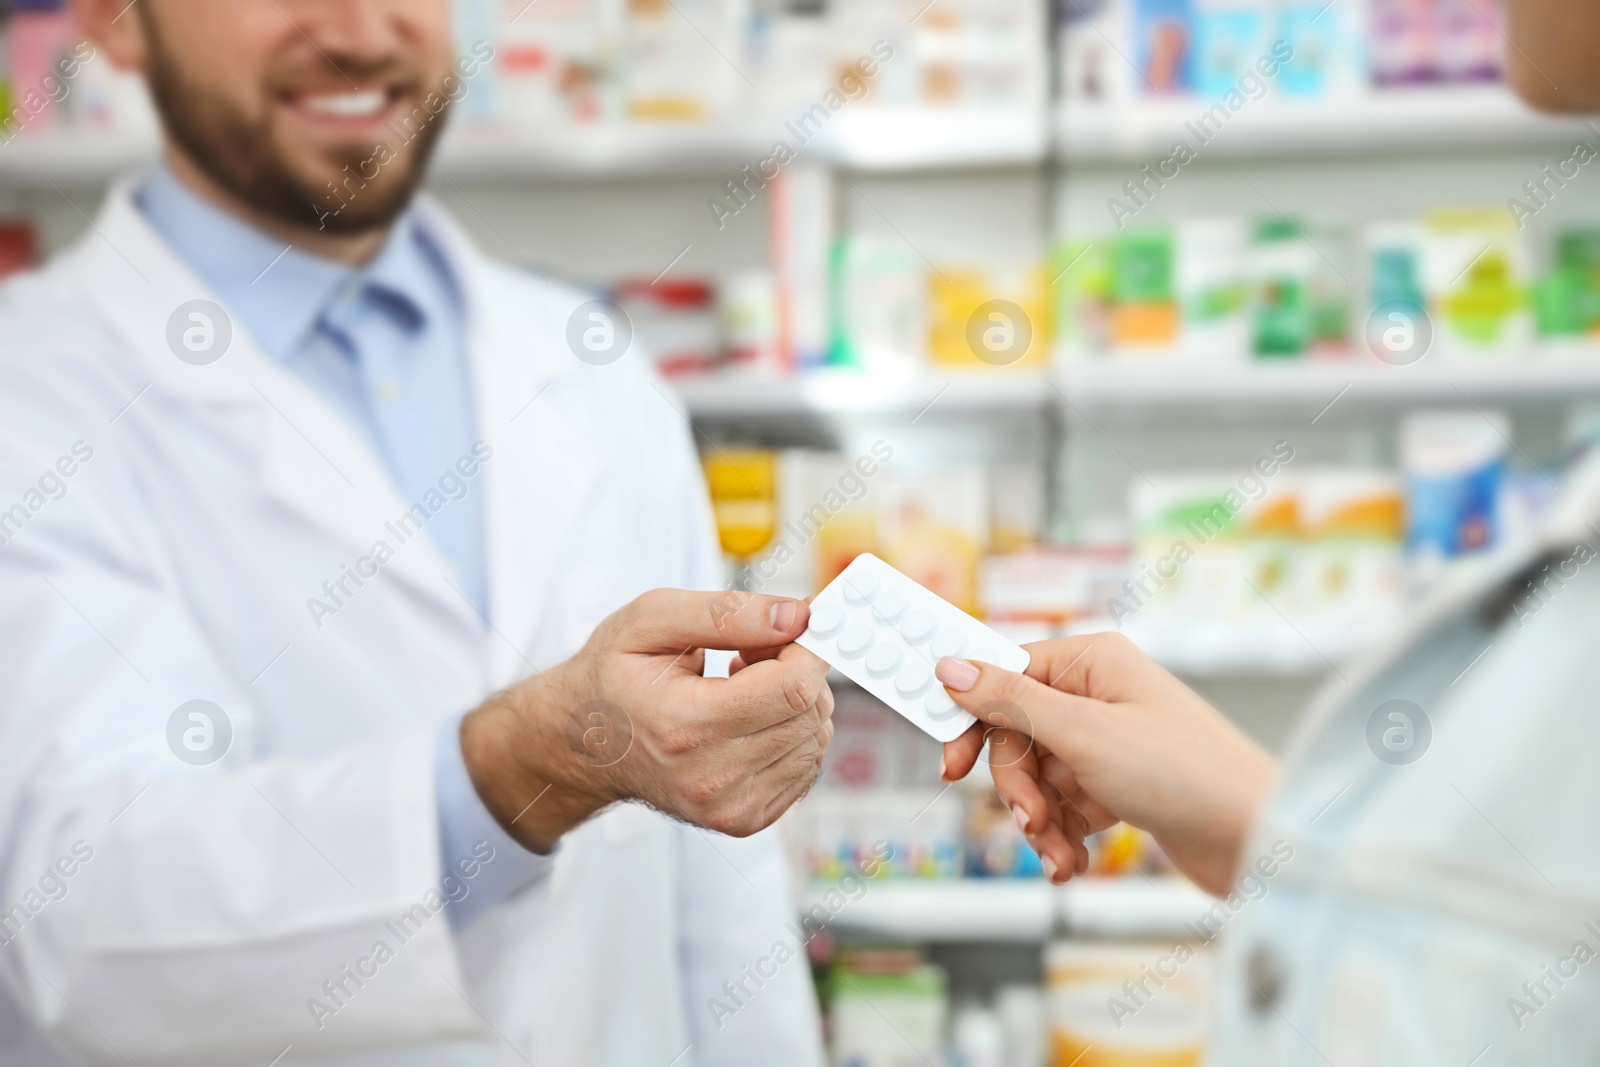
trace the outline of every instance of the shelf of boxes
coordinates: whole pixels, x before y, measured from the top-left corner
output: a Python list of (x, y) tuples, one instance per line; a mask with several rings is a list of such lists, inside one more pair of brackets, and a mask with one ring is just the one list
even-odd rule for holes
[(1132, 619), (1122, 630), (1141, 650), (1175, 674), (1190, 678), (1241, 677), (1272, 678), (1310, 678), (1337, 671), (1376, 646), (1368, 633), (1353, 638), (1349, 630), (1295, 626), (1287, 621), (1249, 626), (1216, 622), (1205, 624), (1187, 618), (1163, 623)]
[(1056, 906), (1051, 885), (1039, 879), (1021, 880), (980, 879), (906, 880), (867, 881), (865, 893), (830, 910), (824, 899), (838, 888), (830, 884), (807, 888), (801, 891), (800, 907), (802, 914), (818, 904), (834, 914), (828, 925), (837, 933), (902, 941), (1038, 943), (1050, 937), (1056, 926)]
[(1066, 161), (1140, 161), (1167, 157), (1180, 137), (1197, 156), (1253, 157), (1365, 153), (1412, 153), (1423, 150), (1571, 143), (1574, 138), (1591, 142), (1600, 136), (1600, 128), (1586, 120), (1545, 116), (1526, 107), (1501, 85), (1376, 90), (1351, 96), (1301, 102), (1267, 99), (1248, 101), (1234, 113), (1211, 111), (1218, 103), (1195, 96), (1146, 97), (1123, 103), (1064, 103), (1058, 108), (1055, 123), (1055, 148)]
[[(1237, 157), (1551, 144), (1600, 138), (1600, 130), (1590, 121), (1538, 115), (1497, 87), (1397, 90), (1303, 104), (1266, 100), (1245, 106), (1202, 144), (1191, 128), (1213, 105), (1195, 97), (1144, 99), (1128, 104), (1063, 104), (1055, 110), (1054, 131), (1043, 109), (1009, 107), (869, 107), (838, 114), (800, 149), (803, 157), (855, 171), (927, 170), (1039, 165), (1056, 152), (1067, 163), (1147, 159), (1168, 153), (1179, 136), (1202, 153)], [(537, 128), (462, 124), (449, 131), (441, 145), (435, 176), (457, 180), (501, 180), (736, 171), (769, 158), (778, 139), (797, 146), (800, 140), (777, 118), (715, 123), (596, 123)], [(71, 131), (16, 138), (0, 151), (0, 180), (29, 184), (100, 182), (154, 157), (154, 133)]]
[(802, 889), (799, 904), (802, 914), (818, 905), (834, 914), (828, 926), (842, 935), (914, 942), (1040, 943), (1057, 934), (1116, 937), (1182, 936), (1185, 924), (1195, 922), (1211, 904), (1211, 898), (1183, 878), (1130, 876), (1113, 878), (1081, 878), (1056, 888), (1041, 880), (966, 879), (868, 882), (865, 894), (830, 908), (824, 898), (838, 888), (829, 884)]
[(1263, 361), (1192, 360), (1163, 357), (1067, 359), (1053, 376), (1034, 372), (933, 373), (905, 379), (883, 379), (852, 371), (822, 370), (792, 375), (725, 370), (670, 380), (692, 417), (719, 420), (764, 416), (899, 415), (918, 417), (924, 412), (1034, 412), (1054, 404), (1091, 418), (1113, 408), (1156, 414), (1181, 406), (1190, 416), (1207, 416), (1240, 408), (1304, 410), (1314, 417), (1333, 416), (1341, 405), (1352, 408), (1423, 403), (1562, 401), (1600, 396), (1600, 353), (1425, 360), (1408, 367), (1354, 359)]
[(716, 372), (673, 379), (671, 383), (693, 418), (716, 420), (758, 416), (813, 417), (836, 415), (903, 416), (914, 419), (940, 413), (1041, 411), (1058, 396), (1046, 374), (1028, 372), (933, 374), (903, 379), (882, 379), (851, 371), (821, 370), (793, 376), (754, 372)]
[(1182, 406), (1191, 416), (1244, 407), (1306, 409), (1319, 419), (1325, 410), (1331, 415), (1339, 406), (1553, 400), (1567, 401), (1600, 394), (1600, 353), (1574, 351), (1571, 355), (1539, 354), (1525, 357), (1429, 358), (1408, 366), (1394, 366), (1364, 359), (1269, 361), (1187, 360), (1161, 357), (1063, 360), (1059, 378), (1060, 396), (1090, 413), (1109, 408), (1158, 410)]
[[(737, 175), (746, 164), (754, 168), (772, 158), (776, 141), (798, 146), (800, 139), (777, 118), (716, 124), (676, 123), (598, 123), (534, 129), (463, 123), (445, 134), (432, 175), (436, 180), (509, 181), (610, 176), (621, 177), (695, 173)], [(882, 107), (843, 113), (831, 119), (800, 151), (800, 157), (854, 171), (949, 169), (1037, 165), (1048, 155), (1048, 125), (1042, 109)], [(98, 184), (154, 159), (157, 145), (154, 134), (67, 131), (20, 137), (0, 147), (0, 181), (15, 185)]]
[(1215, 902), (1209, 895), (1184, 878), (1173, 876), (1147, 877), (1129, 875), (1113, 878), (1079, 878), (1054, 891), (1059, 927), (1070, 936), (1137, 938), (1184, 936), (1187, 924), (1196, 922)]

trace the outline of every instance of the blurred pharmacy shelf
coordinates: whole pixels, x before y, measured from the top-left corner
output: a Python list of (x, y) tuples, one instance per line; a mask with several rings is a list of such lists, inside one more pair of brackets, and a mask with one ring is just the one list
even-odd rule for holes
[[(737, 175), (745, 165), (756, 167), (773, 157), (776, 142), (802, 147), (801, 156), (859, 172), (1038, 165), (1049, 150), (1048, 122), (1043, 109), (962, 107), (940, 108), (879, 108), (840, 113), (815, 132), (798, 131), (777, 118), (718, 124), (600, 123), (534, 129), (463, 124), (451, 129), (442, 142), (432, 177), (437, 180), (504, 181), (691, 173)], [(16, 185), (98, 184), (155, 157), (155, 134), (73, 131), (20, 137), (0, 147), (0, 182)]]
[(1308, 677), (1335, 671), (1377, 645), (1371, 634), (1379, 629), (1360, 631), (1361, 644), (1355, 643), (1351, 628), (1297, 627), (1289, 623), (1247, 626), (1220, 623), (1202, 624), (1183, 619), (1153, 624), (1138, 618), (1129, 620), (1123, 631), (1146, 654), (1177, 675), (1190, 678), (1227, 677)]
[(841, 933), (909, 941), (964, 942), (1041, 942), (1055, 930), (1056, 908), (1052, 887), (1041, 879), (1019, 880), (950, 879), (946, 880), (900, 880), (868, 881), (865, 894), (831, 910), (824, 901), (828, 894), (843, 892), (832, 882), (807, 886), (801, 893), (801, 913), (817, 905), (834, 912), (829, 926)]
[[(879, 107), (841, 113), (807, 147), (807, 155), (846, 169), (876, 171), (939, 169), (1035, 165), (1043, 162), (1050, 151), (1049, 121), (1045, 110), (987, 107)], [(785, 132), (774, 122), (764, 149), (770, 149), (770, 138)]]
[(74, 132), (58, 134), (21, 135), (0, 146), (0, 184), (9, 186), (98, 185), (156, 158), (155, 137), (125, 134)]
[(1110, 937), (1175, 937), (1184, 935), (1186, 924), (1195, 923), (1216, 901), (1184, 878), (1176, 877), (1146, 878), (1135, 874), (1113, 878), (1079, 878), (1055, 891), (1058, 920), (1063, 931), (1071, 936)]
[(1259, 361), (1189, 360), (1156, 356), (1068, 360), (1054, 376), (1033, 372), (974, 372), (887, 379), (847, 370), (821, 370), (792, 376), (743, 370), (673, 378), (671, 384), (692, 416), (708, 420), (762, 416), (888, 415), (951, 412), (1035, 412), (1054, 404), (1091, 416), (1109, 409), (1146, 410), (1165, 418), (1177, 406), (1194, 418), (1237, 409), (1305, 409), (1318, 418), (1344, 407), (1433, 403), (1544, 401), (1563, 402), (1600, 395), (1600, 351), (1577, 355), (1541, 355), (1524, 358), (1430, 359), (1411, 366), (1394, 366), (1356, 359)]
[(975, 373), (918, 376), (901, 379), (875, 378), (856, 371), (822, 370), (798, 375), (780, 375), (757, 372), (725, 372), (677, 378), (671, 382), (692, 417), (703, 419), (729, 419), (753, 416), (902, 415), (919, 419), (923, 413), (984, 412), (1003, 413), (1044, 409), (1058, 395), (1045, 374), (1022, 372)]
[[(1194, 128), (1212, 105), (1196, 97), (1146, 98), (1123, 104), (1061, 104), (1052, 121), (1042, 107), (867, 107), (841, 112), (816, 130), (799, 131), (778, 117), (714, 123), (599, 123), (533, 128), (463, 123), (451, 129), (441, 144), (435, 178), (473, 181), (730, 172), (767, 160), (780, 140), (814, 160), (857, 171), (908, 171), (1039, 165), (1055, 153), (1069, 163), (1146, 160), (1167, 155), (1179, 136), (1203, 155), (1257, 157), (1556, 144), (1600, 136), (1600, 128), (1585, 120), (1543, 116), (1525, 107), (1500, 86), (1394, 90), (1302, 103), (1267, 100), (1250, 103), (1202, 140)], [(75, 131), (19, 137), (0, 147), (0, 181), (16, 184), (99, 183), (154, 156), (154, 133)]]
[(1161, 357), (1066, 360), (1060, 374), (1060, 394), (1074, 405), (1096, 408), (1161, 409), (1183, 406), (1191, 415), (1233, 408), (1309, 408), (1315, 415), (1344, 406), (1474, 401), (1568, 401), (1600, 393), (1600, 351), (1579, 355), (1445, 359), (1430, 357), (1407, 367), (1354, 359), (1262, 361), (1193, 361)]
[(865, 894), (829, 909), (825, 897), (843, 890), (829, 882), (808, 886), (799, 894), (802, 913), (816, 905), (834, 912), (829, 926), (841, 934), (895, 940), (941, 942), (1042, 942), (1057, 934), (1117, 937), (1180, 936), (1213, 902), (1205, 893), (1183, 879), (1171, 877), (1145, 878), (1136, 875), (1112, 878), (1079, 878), (1058, 889), (1041, 880), (968, 879), (868, 882)]
[(1202, 130), (1199, 121), (1215, 104), (1195, 96), (1143, 98), (1123, 104), (1061, 104), (1056, 115), (1056, 150), (1069, 162), (1150, 160), (1167, 157), (1180, 137), (1200, 156), (1261, 157), (1352, 153), (1413, 153), (1420, 150), (1534, 145), (1593, 139), (1600, 130), (1585, 120), (1543, 116), (1524, 105), (1502, 86), (1392, 89), (1304, 102), (1267, 99), (1252, 101), (1219, 123), (1217, 116)]

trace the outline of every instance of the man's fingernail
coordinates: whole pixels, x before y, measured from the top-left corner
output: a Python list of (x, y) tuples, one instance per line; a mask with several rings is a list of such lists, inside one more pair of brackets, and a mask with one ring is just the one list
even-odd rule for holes
[(785, 600), (774, 603), (771, 608), (769, 616), (771, 625), (776, 631), (787, 632), (793, 625), (797, 616), (798, 604), (792, 600)]
[(946, 657), (938, 661), (935, 673), (940, 682), (950, 689), (960, 692), (966, 692), (976, 684), (980, 676), (979, 668), (966, 661), (952, 657)]
[(1012, 805), (1013, 816), (1019, 829), (1026, 834), (1028, 829), (1028, 816), (1026, 812), (1020, 805)]
[(1058, 870), (1056, 865), (1052, 859), (1048, 856), (1042, 856), (1041, 861), (1044, 872), (1048, 880), (1052, 882), (1056, 881)]

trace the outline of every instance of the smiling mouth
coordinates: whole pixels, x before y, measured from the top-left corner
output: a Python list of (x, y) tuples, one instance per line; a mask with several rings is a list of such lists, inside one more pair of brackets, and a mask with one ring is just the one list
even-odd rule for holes
[(302, 91), (285, 94), (282, 100), (293, 108), (318, 119), (340, 122), (360, 122), (381, 117), (406, 93), (401, 85), (341, 90)]
[(309, 95), (302, 97), (301, 104), (312, 113), (339, 118), (354, 118), (369, 117), (382, 111), (391, 100), (391, 91), (378, 89), (357, 92)]

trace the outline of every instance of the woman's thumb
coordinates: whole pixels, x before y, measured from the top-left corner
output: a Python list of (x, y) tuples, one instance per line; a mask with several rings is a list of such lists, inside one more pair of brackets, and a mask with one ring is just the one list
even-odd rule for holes
[(936, 664), (935, 674), (957, 705), (987, 724), (1036, 737), (1057, 732), (1088, 699), (1055, 690), (1023, 674), (1014, 673), (984, 662), (946, 657)]

